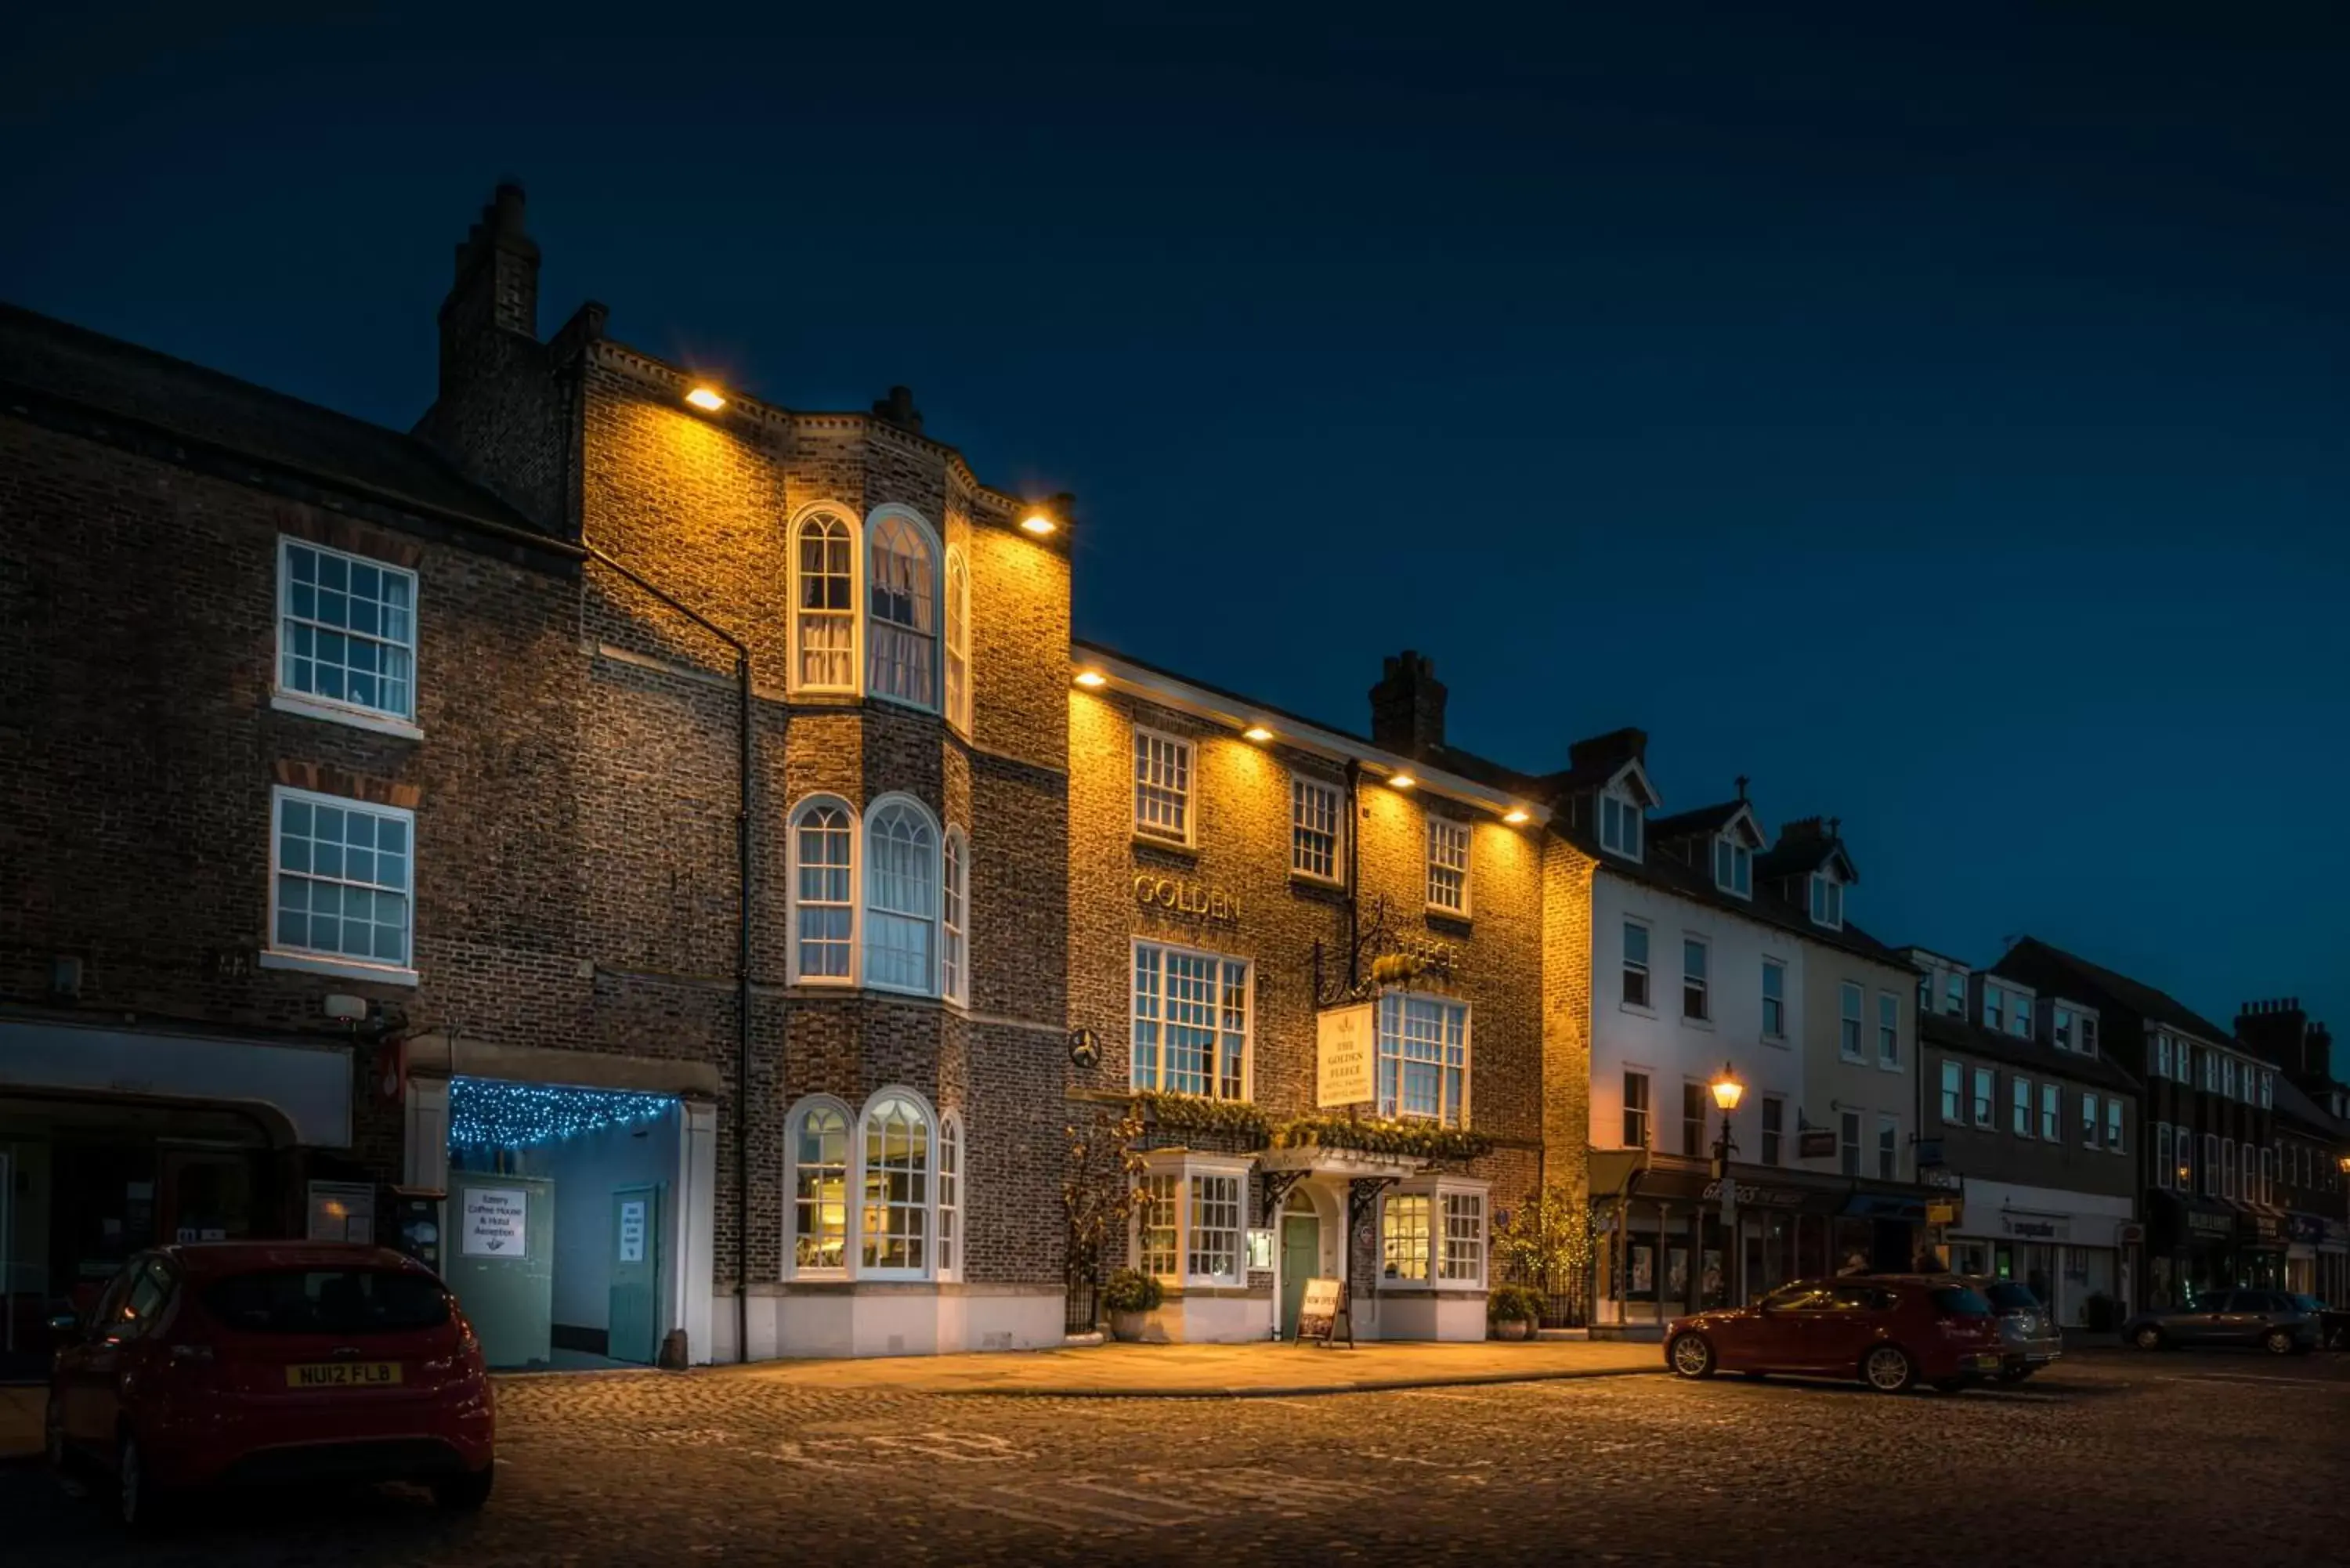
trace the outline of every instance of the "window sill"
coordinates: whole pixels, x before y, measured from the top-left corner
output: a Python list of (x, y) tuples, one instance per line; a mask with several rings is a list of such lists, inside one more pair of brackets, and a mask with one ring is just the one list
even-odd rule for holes
[(410, 987), (418, 986), (421, 977), (415, 969), (368, 963), (318, 955), (265, 950), (255, 955), (259, 968), (303, 972)]
[(1685, 1027), (1711, 1032), (1715, 1029), (1714, 1022), (1709, 1018), (1700, 1017), (1692, 1017), (1685, 1013), (1679, 1019), (1680, 1023)]
[(1619, 1002), (1618, 1010), (1621, 1012), (1652, 1019), (1658, 1016), (1654, 1007), (1628, 1002)]
[(1791, 1041), (1784, 1035), (1766, 1035), (1762, 1036), (1762, 1044), (1767, 1046), (1783, 1050), (1791, 1049)]
[(1844, 1054), (1839, 1052), (1838, 1061), (1843, 1064), (1856, 1066), (1864, 1066), (1867, 1064), (1866, 1058), (1857, 1054)]
[(1898, 1075), (1904, 1071), (1903, 1065), (1899, 1061), (1889, 1062), (1880, 1059), (1877, 1064), (1879, 1071)]
[(273, 692), (269, 707), (276, 711), (410, 740), (421, 741), (424, 732), (415, 723), (392, 716), (282, 690)]
[(1135, 847), (1151, 849), (1195, 860), (1200, 850), (1195, 843), (1161, 837), (1137, 831), (1131, 834), (1131, 843)]
[(1471, 925), (1471, 916), (1467, 910), (1456, 910), (1430, 903), (1424, 905), (1424, 914), (1427, 919), (1440, 920), (1455, 925), (1465, 927)]
[(1323, 892), (1344, 892), (1344, 883), (1339, 877), (1327, 877), (1294, 868), (1289, 873), (1291, 884), (1303, 888)]

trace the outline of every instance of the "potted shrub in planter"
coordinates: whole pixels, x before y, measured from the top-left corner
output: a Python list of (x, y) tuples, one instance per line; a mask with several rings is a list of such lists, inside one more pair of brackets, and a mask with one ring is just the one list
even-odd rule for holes
[(1114, 1272), (1105, 1285), (1103, 1298), (1113, 1336), (1120, 1342), (1136, 1343), (1142, 1338), (1146, 1315), (1161, 1305), (1164, 1290), (1156, 1278), (1128, 1268)]
[(1543, 1305), (1541, 1299), (1529, 1288), (1517, 1285), (1503, 1285), (1492, 1290), (1488, 1295), (1488, 1318), (1492, 1336), (1504, 1340), (1522, 1340), (1531, 1337), (1539, 1323)]

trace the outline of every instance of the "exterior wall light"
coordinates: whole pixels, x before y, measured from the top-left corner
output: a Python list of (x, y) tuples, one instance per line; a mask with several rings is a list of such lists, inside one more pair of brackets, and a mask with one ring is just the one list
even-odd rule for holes
[(1531, 820), (1530, 813), (1523, 806), (1513, 806), (1502, 817), (1504, 823), (1511, 826), (1521, 826)]
[(1273, 731), (1261, 724), (1253, 724), (1243, 731), (1243, 737), (1251, 742), (1262, 743), (1270, 741), (1273, 737)]
[(685, 394), (685, 400), (690, 405), (707, 412), (717, 412), (726, 406), (727, 400), (715, 389), (705, 385), (694, 387)]
[(1076, 685), (1089, 690), (1097, 689), (1107, 684), (1107, 677), (1097, 670), (1087, 669), (1077, 672), (1074, 678)]
[(1034, 512), (1022, 520), (1019, 525), (1021, 529), (1035, 536), (1041, 537), (1047, 536), (1055, 532), (1058, 524), (1052, 517), (1041, 512)]
[(1387, 782), (1390, 787), (1399, 790), (1408, 790), (1414, 787), (1418, 781), (1407, 772), (1398, 772), (1389, 775)]

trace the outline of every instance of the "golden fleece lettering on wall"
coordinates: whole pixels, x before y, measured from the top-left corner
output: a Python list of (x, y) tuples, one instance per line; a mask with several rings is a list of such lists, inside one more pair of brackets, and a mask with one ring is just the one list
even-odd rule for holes
[(1197, 883), (1149, 872), (1137, 873), (1132, 883), (1136, 900), (1140, 905), (1180, 916), (1219, 923), (1236, 924), (1240, 918), (1240, 902), (1234, 895)]

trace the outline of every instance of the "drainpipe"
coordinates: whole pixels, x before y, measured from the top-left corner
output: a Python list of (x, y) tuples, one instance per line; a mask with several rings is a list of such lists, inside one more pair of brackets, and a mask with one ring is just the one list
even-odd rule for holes
[(1359, 982), (1359, 919), (1358, 899), (1359, 787), (1362, 769), (1358, 759), (1349, 758), (1346, 769), (1347, 822), (1345, 846), (1347, 874), (1346, 882), (1347, 929), (1347, 984), (1350, 993)]
[(736, 1251), (737, 1361), (748, 1361), (747, 1294), (749, 1224), (747, 1136), (750, 1091), (752, 891), (749, 827), (752, 756), (752, 687), (748, 646), (592, 544), (583, 543), (588, 555), (727, 645), (734, 652), (738, 702), (738, 796), (735, 836), (738, 881), (736, 990), (737, 1025), (735, 1080), (737, 1105), (735, 1151), (737, 1231)]

